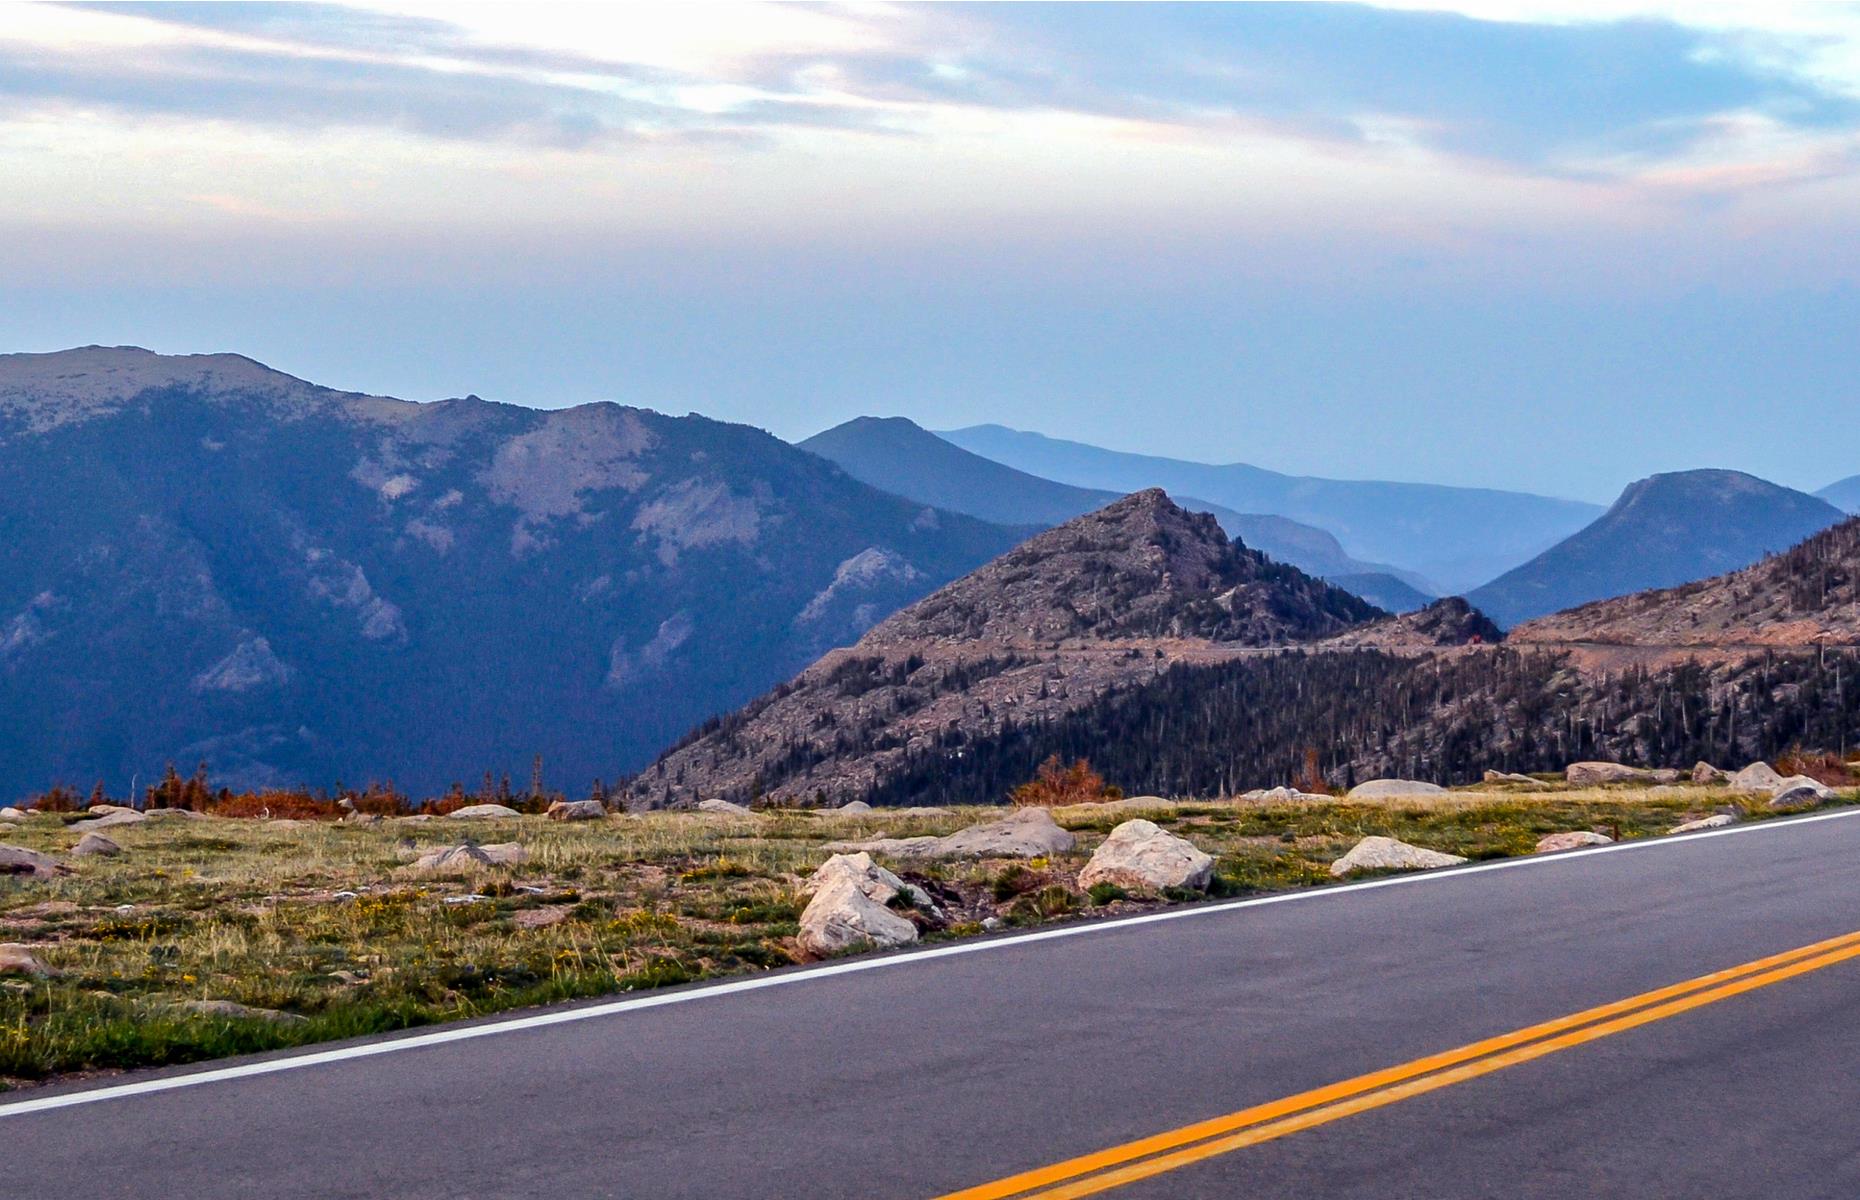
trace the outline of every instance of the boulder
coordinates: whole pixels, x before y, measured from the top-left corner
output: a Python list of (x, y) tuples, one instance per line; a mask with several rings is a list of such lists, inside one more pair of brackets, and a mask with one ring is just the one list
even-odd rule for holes
[(225, 1000), (211, 1000), (203, 999), (176, 1002), (171, 1007), (199, 1015), (227, 1019), (259, 1020), (276, 1023), (298, 1023), (307, 1019), (299, 1015), (271, 1009), (252, 1007)]
[(1668, 835), (1689, 833), (1702, 830), (1725, 827), (1736, 823), (1737, 818), (1731, 814), (1719, 813), (1702, 818), (1686, 821), (1668, 830)]
[(97, 818), (84, 820), (74, 823), (73, 828), (91, 830), (144, 823), (148, 819), (145, 813), (123, 808), (116, 808), (112, 806), (112, 810)]
[(117, 843), (98, 833), (90, 832), (84, 834), (71, 852), (74, 857), (87, 856), (97, 856), (112, 857), (121, 854), (121, 848)]
[(1566, 768), (1565, 775), (1567, 782), (1577, 787), (1592, 787), (1653, 780), (1653, 772), (1612, 762), (1585, 761), (1571, 764)]
[(1612, 844), (1613, 839), (1605, 835), (1591, 831), (1571, 831), (1551, 834), (1540, 839), (1535, 846), (1535, 853), (1549, 853), (1568, 850), (1582, 847)]
[(419, 855), (413, 862), (410, 869), (435, 872), (456, 871), (475, 871), (494, 867), (515, 865), (525, 860), (527, 856), (521, 845), (516, 843), (505, 843), (481, 846), (467, 843), (453, 846), (435, 848)]
[(1690, 773), (1691, 781), (1696, 784), (1709, 784), (1723, 782), (1730, 778), (1731, 774), (1704, 761), (1700, 761), (1695, 764)]
[(1346, 795), (1346, 799), (1389, 799), (1441, 795), (1446, 794), (1447, 789), (1433, 783), (1400, 779), (1376, 779), (1354, 786)]
[(445, 815), (455, 819), (506, 819), (517, 818), (522, 815), (514, 809), (500, 804), (488, 803), (463, 807)]
[(1160, 892), (1172, 889), (1206, 890), (1212, 879), (1213, 858), (1187, 840), (1167, 832), (1148, 820), (1136, 819), (1119, 824), (1093, 854), (1077, 881), (1082, 890), (1104, 882), (1133, 891)]
[(1540, 785), (1540, 781), (1529, 775), (1504, 772), (1488, 769), (1483, 773), (1482, 782), (1487, 784), (1502, 785)]
[(21, 847), (0, 844), (0, 876), (13, 875), (28, 875), (41, 878), (48, 878), (71, 874), (72, 869), (69, 865), (47, 855)]
[(21, 974), (42, 977), (51, 977), (60, 974), (57, 970), (46, 965), (37, 957), (32, 946), (18, 943), (0, 943), (0, 974)]
[(600, 801), (591, 799), (574, 801), (556, 801), (549, 806), (544, 814), (551, 820), (562, 821), (600, 820), (607, 816), (607, 809)]
[(218, 819), (211, 814), (182, 808), (153, 808), (145, 811), (143, 815), (150, 821), (176, 820), (197, 821), (209, 821)]
[(1290, 803), (1326, 800), (1333, 798), (1322, 794), (1303, 792), (1287, 786), (1280, 786), (1269, 789), (1254, 789), (1241, 794), (1239, 798), (1242, 802), (1259, 803)]
[(15, 807), (0, 808), (0, 822), (16, 823), (28, 820), (28, 814), (24, 811)]
[(930, 896), (921, 889), (904, 881), (873, 861), (869, 853), (834, 854), (804, 882), (800, 890), (803, 895), (812, 895), (837, 882), (848, 881), (878, 903), (887, 905), (899, 894), (907, 895), (914, 906), (933, 912), (937, 910)]
[(701, 801), (696, 805), (696, 811), (714, 814), (736, 816), (753, 816), (754, 812), (750, 808), (725, 800), (712, 798)]
[(1747, 792), (1774, 792), (1782, 780), (1781, 775), (1765, 762), (1755, 762), (1730, 776), (1729, 783), (1732, 789)]
[(1466, 858), (1411, 845), (1397, 839), (1381, 836), (1368, 836), (1330, 866), (1330, 874), (1341, 877), (1357, 871), (1378, 870), (1406, 870), (1429, 869), (1466, 863)]
[(914, 924), (868, 893), (850, 873), (843, 873), (818, 887), (799, 919), (799, 944), (808, 954), (819, 957), (870, 946), (887, 949), (917, 941), (918, 933)]
[(1028, 806), (998, 820), (972, 826), (943, 837), (880, 838), (861, 842), (830, 843), (826, 848), (833, 851), (881, 853), (897, 857), (945, 858), (1043, 857), (1072, 850), (1076, 840), (1072, 834), (1058, 826), (1048, 809)]
[(346, 812), (340, 820), (340, 824), (355, 826), (371, 827), (383, 824), (384, 818), (381, 814), (369, 813), (352, 810)]
[(87, 806), (84, 811), (93, 816), (103, 816), (119, 812), (132, 812), (139, 811), (129, 806), (121, 806), (108, 803), (95, 803)]
[(1836, 791), (1810, 776), (1798, 775), (1784, 778), (1776, 786), (1775, 792), (1779, 795), (1788, 791), (1800, 790), (1813, 793), (1820, 800), (1832, 800), (1838, 797)]
[(1648, 778), (1656, 785), (1668, 785), (1677, 783), (1682, 779), (1683, 773), (1675, 768), (1658, 768), (1649, 772)]
[(1767, 807), (1773, 809), (1780, 809), (1815, 806), (1832, 797), (1833, 793), (1818, 783), (1811, 781), (1807, 784), (1787, 785), (1780, 787), (1768, 802)]
[(869, 813), (873, 811), (873, 807), (868, 802), (855, 800), (838, 807), (835, 811), (846, 814), (854, 814)]

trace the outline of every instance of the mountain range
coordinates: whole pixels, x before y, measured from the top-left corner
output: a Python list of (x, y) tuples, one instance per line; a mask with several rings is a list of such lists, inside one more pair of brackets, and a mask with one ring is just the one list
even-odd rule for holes
[(1340, 480), (1288, 475), (1245, 464), (1215, 465), (1120, 452), (992, 424), (939, 432), (942, 437), (981, 456), (1043, 478), (1122, 494), (1153, 486), (1246, 513), (1270, 513), (1323, 529), (1336, 537), (1349, 555), (1373, 562), (1396, 564), (1431, 581), (1424, 590), (1438, 594), (1468, 590), (1527, 560), (1592, 521), (1602, 511), (1598, 505), (1515, 492), (1412, 483)]
[(1509, 625), (1597, 600), (1687, 583), (1742, 568), (1843, 520), (1846, 515), (1824, 500), (1736, 471), (1697, 470), (1656, 475), (1630, 485), (1602, 517), (1537, 557), (1468, 594), (1468, 599), (1500, 624)]
[[(963, 449), (904, 418), (861, 417), (797, 443), (802, 448), (833, 461), (862, 482), (923, 503), (1011, 526), (1048, 527), (1114, 503), (1124, 493), (1069, 485), (1030, 474)], [(1333, 582), (1390, 611), (1408, 611), (1425, 605), (1433, 597), (1424, 590), (1425, 581), (1396, 567), (1350, 558), (1332, 533), (1274, 514), (1243, 514), (1190, 496), (1176, 500), (1185, 509), (1213, 514), (1229, 535), (1276, 560)]]
[(207, 761), (217, 781), (247, 784), (386, 780), (429, 793), (487, 770), (526, 778), (536, 754), (557, 787), (622, 775), (708, 715), (735, 707), (929, 591), (1008, 550), (1024, 534), (868, 488), (824, 461), (752, 428), (601, 403), (549, 412), (465, 398), (422, 404), (324, 389), (234, 355), (163, 357), (139, 349), (93, 347), (54, 354), (0, 356), (0, 731), (0, 794), (103, 779), (120, 794), (135, 775)]

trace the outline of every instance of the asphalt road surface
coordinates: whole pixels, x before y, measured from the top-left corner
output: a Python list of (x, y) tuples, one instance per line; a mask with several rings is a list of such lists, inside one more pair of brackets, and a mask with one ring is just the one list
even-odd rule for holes
[(1204, 906), (1182, 915), (844, 963), (713, 987), (447, 1029), (436, 1038), (346, 1044), (304, 1060), (304, 1054), (126, 1077), (89, 1089), (43, 1089), (0, 1099), (0, 1195), (26, 1197), (380, 1197), (895, 1198), (1044, 1196), (1345, 1198), (1860, 1197), (1860, 936), (1769, 964), (1746, 965), (1860, 930), (1860, 811), (1702, 835), (1459, 870), (1260, 903)]

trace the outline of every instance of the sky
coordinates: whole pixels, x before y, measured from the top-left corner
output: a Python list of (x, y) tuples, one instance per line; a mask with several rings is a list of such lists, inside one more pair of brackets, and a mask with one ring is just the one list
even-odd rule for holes
[(1724, 465), (1812, 490), (1860, 467), (1860, 5), (1603, 5), (1526, 0), (1452, 5), (1096, 5), (0, 4), (0, 352), (130, 343), (166, 352), (237, 351), (322, 384), (424, 400), (469, 393), (546, 408), (600, 399), (746, 422), (795, 439), (859, 414), (906, 415), (934, 429), (991, 421), (1136, 451), (1315, 474), (1491, 485), (1602, 501), (1652, 471)]

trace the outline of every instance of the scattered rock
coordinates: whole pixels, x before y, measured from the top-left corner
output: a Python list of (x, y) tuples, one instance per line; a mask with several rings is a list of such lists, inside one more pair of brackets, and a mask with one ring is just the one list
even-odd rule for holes
[(462, 807), (446, 815), (451, 818), (460, 819), (508, 819), (517, 818), (522, 815), (514, 809), (500, 804), (488, 803)]
[(74, 857), (87, 856), (99, 856), (112, 857), (122, 853), (120, 845), (100, 834), (92, 832), (84, 834), (71, 852)]
[(1446, 794), (1447, 789), (1436, 784), (1420, 781), (1397, 779), (1376, 779), (1357, 785), (1346, 794), (1346, 799), (1385, 799)]
[(33, 947), (19, 943), (0, 943), (0, 974), (21, 974), (42, 977), (52, 977), (61, 973), (50, 967), (37, 958)]
[(1588, 761), (1570, 764), (1566, 769), (1565, 776), (1568, 783), (1580, 787), (1592, 787), (1632, 782), (1653, 781), (1654, 775), (1652, 771), (1609, 762)]
[[(905, 891), (909, 885), (873, 863), (868, 853), (832, 856), (802, 887), (813, 896), (799, 918), (799, 944), (810, 955), (825, 956), (867, 945), (888, 948), (917, 941), (917, 926), (888, 907), (889, 900)], [(911, 887), (915, 897), (923, 894)]]
[(225, 1000), (189, 1000), (175, 1003), (171, 1006), (198, 1015), (228, 1019), (240, 1019), (259, 1020), (276, 1023), (299, 1023), (307, 1019), (299, 1015), (271, 1009), (252, 1007)]
[(1550, 834), (1540, 839), (1535, 846), (1535, 853), (1548, 853), (1568, 850), (1582, 847), (1612, 844), (1613, 839), (1605, 835), (1591, 831), (1572, 831)]
[(607, 809), (600, 801), (591, 799), (574, 801), (556, 801), (549, 806), (544, 815), (552, 820), (562, 821), (601, 820), (607, 816)]
[(1487, 784), (1506, 785), (1516, 784), (1523, 785), (1541, 786), (1541, 782), (1530, 775), (1515, 773), (1501, 772), (1496, 770), (1488, 769), (1483, 773), (1482, 782)]
[(49, 856), (22, 847), (0, 844), (0, 876), (13, 875), (29, 875), (41, 878), (48, 878), (71, 874), (72, 869), (69, 865)]
[(713, 798), (701, 801), (696, 806), (696, 810), (700, 812), (736, 816), (754, 816), (753, 810), (741, 805), (720, 799)]
[(1690, 773), (1690, 778), (1694, 784), (1708, 784), (1722, 782), (1731, 778), (1730, 773), (1703, 761), (1696, 762)]
[(1117, 826), (1095, 852), (1077, 880), (1082, 890), (1103, 882), (1133, 891), (1158, 892), (1173, 889), (1205, 890), (1211, 882), (1213, 859), (1187, 840), (1167, 832), (1148, 820), (1134, 819)]
[(1330, 866), (1330, 874), (1340, 877), (1358, 871), (1387, 869), (1398, 870), (1429, 869), (1466, 863), (1466, 858), (1411, 845), (1396, 839), (1380, 836), (1368, 836)]
[(1729, 784), (1735, 790), (1749, 792), (1774, 792), (1782, 782), (1782, 776), (1766, 763), (1760, 761), (1751, 764), (1729, 777)]
[(126, 825), (142, 824), (148, 819), (145, 813), (129, 809), (112, 807), (112, 810), (97, 818), (77, 822), (71, 827), (86, 830), (93, 830)]
[(472, 871), (493, 867), (514, 865), (523, 861), (528, 856), (519, 843), (505, 843), (482, 846), (466, 843), (453, 846), (436, 848), (420, 855), (411, 865), (411, 869), (421, 871)]
[(837, 851), (883, 853), (898, 857), (921, 857), (930, 858), (973, 857), (1030, 858), (1047, 856), (1072, 850), (1076, 841), (1072, 834), (1059, 827), (1048, 810), (1040, 807), (1026, 807), (998, 820), (969, 827), (943, 837), (883, 838), (865, 842), (829, 844), (828, 849)]
[(1686, 821), (1668, 830), (1668, 835), (1689, 833), (1701, 830), (1724, 827), (1737, 823), (1737, 817), (1727, 813), (1719, 813), (1702, 818)]

